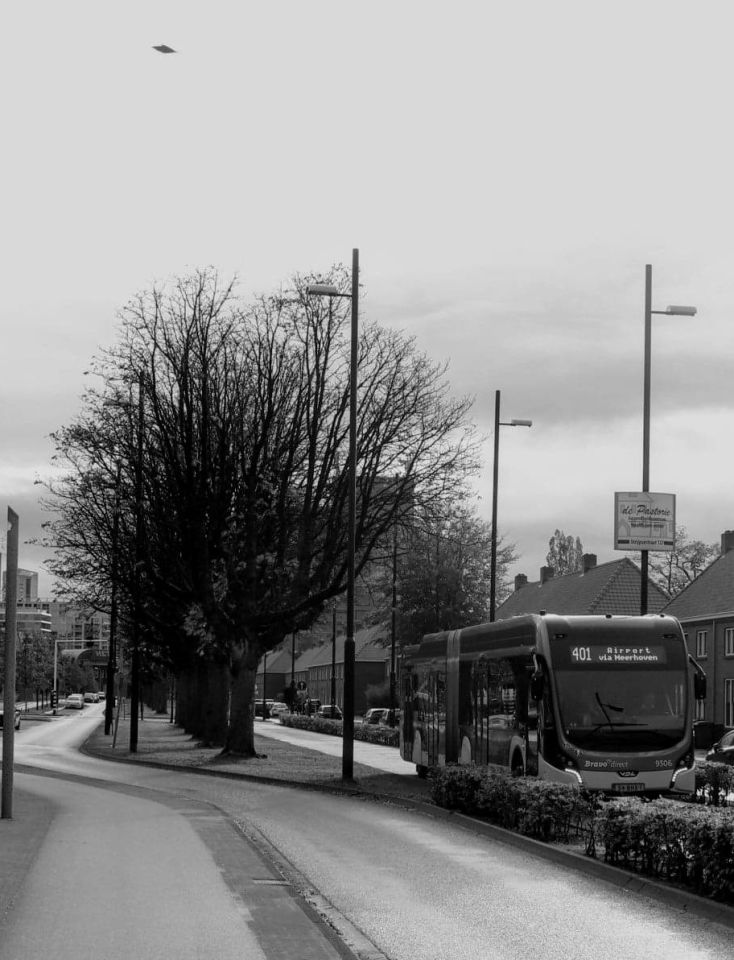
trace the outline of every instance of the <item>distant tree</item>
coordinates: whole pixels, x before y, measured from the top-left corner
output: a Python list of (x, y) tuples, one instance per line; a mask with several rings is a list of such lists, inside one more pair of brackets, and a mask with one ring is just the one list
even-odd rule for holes
[[(399, 644), (418, 642), (424, 634), (483, 622), (489, 619), (491, 563), (491, 524), (481, 520), (470, 506), (461, 503), (444, 516), (421, 521), (413, 515), (409, 528), (400, 530), (396, 572), (397, 597), (396, 636)], [(514, 544), (504, 544), (500, 541), (497, 553), (498, 604), (508, 593), (506, 570), (517, 559)], [(378, 617), (382, 620), (388, 619), (391, 602), (392, 561), (385, 559), (379, 587)]]
[(554, 574), (559, 576), (580, 571), (583, 567), (583, 546), (579, 537), (567, 536), (563, 531), (556, 529), (554, 535), (549, 541), (549, 551), (546, 557), (546, 564), (554, 569)]
[(706, 544), (700, 540), (690, 539), (685, 527), (679, 526), (676, 533), (675, 548), (669, 552), (650, 552), (649, 557), (649, 575), (653, 581), (672, 597), (676, 596), (690, 583), (700, 575), (721, 552), (718, 543)]

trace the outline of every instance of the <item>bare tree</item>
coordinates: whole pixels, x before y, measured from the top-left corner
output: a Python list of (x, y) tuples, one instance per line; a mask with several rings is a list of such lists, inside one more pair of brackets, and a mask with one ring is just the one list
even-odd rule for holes
[[(118, 568), (129, 618), (140, 565), (135, 563), (134, 528), (129, 508), (136, 453), (135, 391), (143, 395), (144, 610), (147, 631), (175, 665), (204, 660), (225, 663), (231, 672), (231, 699), (225, 749), (244, 754), (254, 753), (252, 700), (258, 660), (293, 630), (308, 628), (329, 599), (345, 590), (347, 571), (349, 384), (348, 307), (329, 307), (304, 295), (311, 277), (296, 277), (286, 290), (244, 306), (213, 272), (205, 271), (138, 297), (122, 311), (122, 339), (96, 365), (107, 381), (101, 390), (88, 392), (78, 421), (56, 434), (58, 454), (69, 472), (53, 485), (51, 503), (59, 512), (50, 529), (59, 554), (54, 572), (76, 584), (81, 592), (102, 595), (112, 584), (111, 530), (114, 516), (115, 464), (122, 461), (122, 516)], [(436, 512), (477, 463), (478, 445), (468, 417), (469, 400), (451, 398), (443, 366), (432, 363), (402, 334), (366, 323), (359, 342), (358, 459), (356, 568), (359, 573), (397, 516), (419, 506)], [(344, 268), (335, 268), (328, 279), (346, 290), (349, 279)]]
[[(399, 645), (418, 642), (424, 634), (483, 622), (489, 619), (491, 563), (491, 524), (481, 520), (466, 499), (462, 503), (461, 492), (457, 490), (453, 508), (442, 517), (419, 517), (414, 514), (401, 524), (397, 539), (395, 576), (398, 594), (396, 636)], [(381, 601), (378, 606), (379, 616), (385, 617), (390, 604), (393, 556), (386, 551), (381, 564), (382, 575), (376, 580), (376, 594)], [(506, 570), (516, 559), (514, 544), (500, 544), (497, 559), (499, 594), (507, 593)]]
[(671, 552), (650, 552), (649, 572), (652, 579), (671, 597), (675, 597), (690, 583), (704, 571), (719, 554), (720, 549), (718, 544), (706, 544), (702, 541), (690, 539), (685, 527), (679, 526), (676, 532), (675, 547)]

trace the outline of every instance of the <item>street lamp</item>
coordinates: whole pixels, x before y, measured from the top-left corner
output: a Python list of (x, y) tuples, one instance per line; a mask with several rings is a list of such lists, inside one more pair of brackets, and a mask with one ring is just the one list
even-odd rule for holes
[(350, 294), (342, 293), (333, 285), (321, 284), (308, 285), (306, 292), (312, 296), (326, 296), (331, 300), (338, 297), (351, 299), (351, 331), (350, 378), (348, 535), (347, 600), (346, 625), (346, 635), (344, 647), (343, 728), (342, 780), (352, 781), (353, 777), (354, 715), (355, 627), (354, 622), (355, 590), (355, 539), (356, 517), (356, 430), (357, 408), (359, 253), (355, 247), (352, 252), (352, 288)]
[[(650, 425), (651, 346), (651, 315), (672, 315), (694, 317), (698, 311), (692, 306), (670, 305), (663, 311), (652, 310), (652, 267), (649, 263), (646, 267), (645, 282), (645, 319), (644, 342), (644, 386), (643, 409), (643, 469), (642, 492), (649, 492)], [(641, 579), (640, 600), (641, 614), (646, 614), (648, 605), (648, 550), (641, 550)]]
[(135, 567), (133, 607), (134, 620), (133, 629), (131, 658), (129, 751), (133, 753), (137, 752), (138, 742), (138, 717), (140, 698), (140, 678), (143, 610), (141, 569), (144, 559), (143, 549), (144, 517), (143, 434), (145, 419), (144, 374), (140, 371), (138, 383), (138, 414), (135, 468)]
[(115, 694), (115, 675), (117, 663), (118, 591), (118, 564), (120, 512), (121, 460), (116, 461), (115, 500), (111, 548), (112, 552), (111, 587), (111, 599), (105, 703), (105, 721), (104, 730), (106, 736), (112, 732)]
[(493, 467), (493, 492), (492, 515), (491, 542), (490, 593), (490, 622), (495, 621), (496, 600), (497, 510), (498, 484), (499, 426), (515, 426), (532, 427), (532, 420), (524, 419), (513, 419), (507, 422), (500, 422), (500, 391), (497, 389), (495, 396), (494, 454)]

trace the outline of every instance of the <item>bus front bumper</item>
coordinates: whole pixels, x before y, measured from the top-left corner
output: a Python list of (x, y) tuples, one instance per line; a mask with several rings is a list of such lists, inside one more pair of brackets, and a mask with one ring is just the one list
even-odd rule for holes
[(628, 776), (627, 771), (619, 772), (608, 770), (577, 769), (569, 767), (562, 769), (551, 766), (539, 758), (539, 777), (561, 783), (566, 783), (576, 788), (605, 792), (615, 795), (644, 795), (665, 793), (669, 794), (690, 795), (695, 791), (695, 768), (682, 767), (677, 769), (665, 768), (658, 770), (644, 770)]

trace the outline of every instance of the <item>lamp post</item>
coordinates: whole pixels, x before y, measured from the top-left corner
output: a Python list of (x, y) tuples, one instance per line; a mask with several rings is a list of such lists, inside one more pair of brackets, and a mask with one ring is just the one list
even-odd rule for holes
[(395, 728), (396, 694), (396, 642), (397, 620), (397, 547), (398, 543), (397, 532), (397, 524), (393, 528), (392, 563), (392, 586), (391, 609), (391, 651), (390, 684), (390, 726)]
[(135, 562), (133, 612), (134, 617), (131, 658), (131, 678), (130, 682), (131, 696), (130, 711), (129, 752), (137, 752), (138, 742), (138, 717), (140, 698), (140, 678), (142, 634), (142, 618), (143, 614), (141, 569), (143, 561), (143, 540), (144, 528), (143, 505), (144, 486), (143, 467), (143, 435), (145, 411), (144, 400), (144, 376), (141, 371), (139, 376), (138, 395), (138, 418), (136, 444), (135, 477)]
[(105, 721), (104, 730), (106, 736), (112, 732), (115, 693), (115, 675), (117, 663), (117, 651), (116, 647), (118, 614), (118, 562), (119, 540), (120, 507), (121, 463), (118, 459), (116, 464), (115, 501), (111, 547), (112, 551), (111, 601), (105, 703)]
[(334, 285), (316, 284), (307, 287), (307, 294), (314, 296), (341, 297), (351, 299), (350, 395), (349, 412), (349, 468), (347, 588), (346, 635), (344, 644), (343, 725), (342, 779), (348, 781), (353, 780), (354, 714), (355, 627), (354, 621), (355, 587), (356, 474), (356, 439), (358, 330), (359, 251), (355, 248), (352, 252), (352, 281), (350, 294), (340, 293)]
[(336, 649), (337, 627), (337, 616), (336, 603), (334, 603), (332, 609), (332, 655), (330, 685), (330, 702), (333, 708), (336, 704)]
[(497, 523), (498, 475), (499, 445), (499, 427), (504, 426), (517, 426), (532, 427), (532, 420), (524, 419), (513, 419), (504, 423), (500, 421), (500, 393), (498, 389), (495, 394), (494, 454), (493, 463), (493, 490), (492, 513), (491, 546), (490, 591), (490, 621), (494, 622), (496, 609)]
[[(672, 305), (661, 311), (652, 310), (652, 266), (648, 264), (645, 269), (644, 367), (643, 412), (643, 464), (642, 493), (649, 492), (650, 425), (651, 349), (652, 315), (672, 315), (694, 317), (697, 311), (695, 306)], [(648, 602), (648, 572), (649, 558), (647, 550), (641, 550), (641, 572), (640, 611), (642, 615), (647, 614)]]
[(14, 715), (16, 699), (16, 657), (17, 623), (18, 561), (19, 537), (19, 515), (9, 506), (7, 512), (8, 533), (7, 540), (6, 591), (5, 616), (5, 640), (4, 645), (5, 669), (3, 699), (4, 705), (4, 722), (2, 734), (2, 771), (0, 813), (1, 819), (12, 819), (13, 815), (14, 745)]
[(54, 651), (53, 674), (53, 690), (54, 696), (53, 715), (57, 716), (58, 700), (58, 638), (54, 636)]

